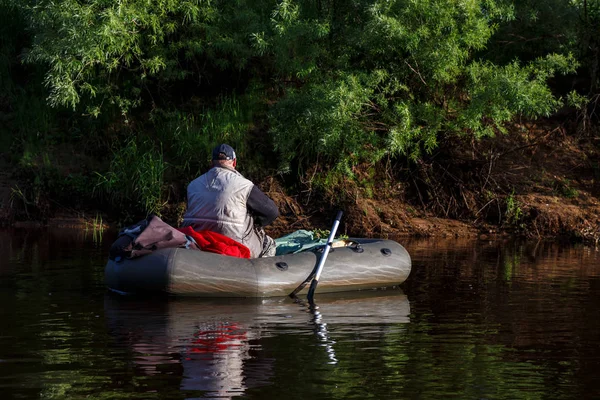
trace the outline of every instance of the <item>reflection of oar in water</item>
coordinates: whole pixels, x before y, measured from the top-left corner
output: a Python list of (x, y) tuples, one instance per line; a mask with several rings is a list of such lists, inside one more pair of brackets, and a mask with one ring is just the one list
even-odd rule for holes
[(318, 307), (315, 307), (314, 304), (311, 304), (310, 309), (314, 317), (313, 321), (315, 325), (315, 332), (319, 338), (324, 343), (328, 356), (331, 361), (331, 364), (337, 364), (338, 360), (337, 360), (333, 346), (335, 342), (329, 338), (327, 327), (326, 323), (322, 321), (322, 314), (318, 311)]
[(310, 304), (314, 304), (314, 293), (318, 284), (320, 277), (324, 264), (329, 252), (332, 245), (333, 240), (341, 219), (342, 215), (342, 211), (338, 211), (338, 212), (326, 244), (318, 264), (311, 274), (288, 296), (294, 298), (297, 293), (301, 291), (310, 280), (311, 283), (307, 297)]
[(329, 333), (327, 327), (327, 323), (323, 322), (323, 317), (320, 311), (319, 312), (319, 307), (312, 303), (307, 304), (303, 301), (299, 299), (296, 299), (296, 303), (302, 306), (302, 308), (306, 307), (306, 308), (310, 313), (312, 317), (310, 322), (314, 324), (314, 331), (319, 340), (323, 343), (330, 361), (329, 364), (337, 364), (338, 360), (337, 360), (333, 346), (336, 342), (329, 338)]

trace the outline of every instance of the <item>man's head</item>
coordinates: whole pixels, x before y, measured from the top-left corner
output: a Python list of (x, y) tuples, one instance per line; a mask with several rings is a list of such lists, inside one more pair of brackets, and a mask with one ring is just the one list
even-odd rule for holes
[(226, 144), (220, 144), (213, 149), (212, 154), (212, 160), (213, 166), (227, 166), (235, 168), (237, 163), (236, 155), (234, 149), (230, 146)]

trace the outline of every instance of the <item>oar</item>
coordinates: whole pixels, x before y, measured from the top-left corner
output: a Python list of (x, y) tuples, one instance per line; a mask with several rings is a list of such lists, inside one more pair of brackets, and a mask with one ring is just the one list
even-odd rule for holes
[(308, 282), (312, 280), (309, 290), (307, 298), (311, 304), (313, 303), (314, 293), (324, 265), (325, 261), (327, 257), (340, 221), (342, 216), (342, 211), (338, 211), (335, 221), (324, 249), (318, 264), (314, 270), (311, 273), (289, 296), (293, 298), (297, 295), (296, 294), (302, 290)]
[(343, 214), (341, 210), (338, 212), (325, 247), (321, 258), (316, 270), (314, 279), (312, 280), (307, 296), (307, 298), (310, 304), (313, 304), (314, 293), (319, 281), (322, 270), (326, 259), (330, 250), (336, 232)]

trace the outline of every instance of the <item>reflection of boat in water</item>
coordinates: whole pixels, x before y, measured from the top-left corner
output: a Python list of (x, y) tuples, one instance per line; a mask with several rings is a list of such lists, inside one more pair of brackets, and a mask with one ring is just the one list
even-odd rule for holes
[(221, 396), (231, 396), (243, 393), (246, 388), (270, 384), (273, 375), (274, 361), (255, 349), (262, 347), (259, 340), (284, 334), (316, 335), (317, 340), (330, 355), (330, 359), (335, 362), (335, 344), (327, 330), (335, 328), (335, 335), (362, 333), (386, 332), (408, 322), (410, 309), (406, 296), (399, 290), (391, 290), (329, 294), (321, 294), (318, 298), (318, 310), (313, 310), (307, 305), (297, 303), (288, 298), (241, 299), (164, 298), (155, 300), (144, 298), (132, 298), (107, 294), (105, 301), (105, 312), (110, 331), (120, 345), (124, 345), (133, 352), (134, 365), (144, 374), (174, 373), (174, 369), (181, 373), (180, 390), (206, 391)]
[[(312, 272), (320, 257), (320, 253), (309, 251), (272, 257), (250, 259), (236, 258), (208, 252), (176, 248), (158, 250), (138, 258), (117, 261), (109, 260), (105, 268), (105, 283), (112, 291), (128, 293), (151, 292), (167, 292), (172, 294), (205, 297), (263, 297), (286, 296), (296, 289)], [(316, 292), (323, 293), (372, 289), (397, 285), (405, 281), (411, 271), (411, 259), (405, 248), (395, 241), (379, 239), (352, 239), (353, 245), (334, 249), (327, 258), (327, 266), (323, 270)]]
[[(269, 326), (306, 328), (306, 324), (311, 322), (312, 315), (308, 308), (301, 305), (288, 298), (240, 299), (163, 298), (154, 300), (146, 298), (116, 296), (109, 293), (106, 297), (106, 310), (111, 319), (122, 319), (126, 324), (141, 325), (148, 325), (152, 319), (163, 325), (168, 324), (171, 334), (184, 335), (195, 326), (210, 323), (220, 323), (234, 321), (247, 327), (258, 328)], [(401, 290), (397, 289), (321, 294), (317, 300), (319, 310), (329, 324), (350, 324), (354, 325), (367, 324), (408, 323), (410, 310), (408, 300)]]

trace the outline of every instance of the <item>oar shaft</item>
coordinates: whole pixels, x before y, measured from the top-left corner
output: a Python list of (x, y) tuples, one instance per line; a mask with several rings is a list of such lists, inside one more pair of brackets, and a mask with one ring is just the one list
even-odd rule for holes
[(332, 228), (325, 247), (321, 258), (317, 268), (316, 274), (314, 279), (318, 281), (320, 278), (321, 273), (325, 262), (329, 252), (332, 246), (335, 234), (338, 228), (342, 214), (342, 211), (339, 211), (336, 217), (336, 219)]
[(334, 224), (332, 228), (328, 239), (322, 255), (316, 270), (314, 278), (311, 283), (308, 293), (307, 298), (310, 303), (313, 303), (314, 294), (325, 262), (332, 244), (334, 238), (342, 216), (342, 211), (340, 210), (337, 215)]

